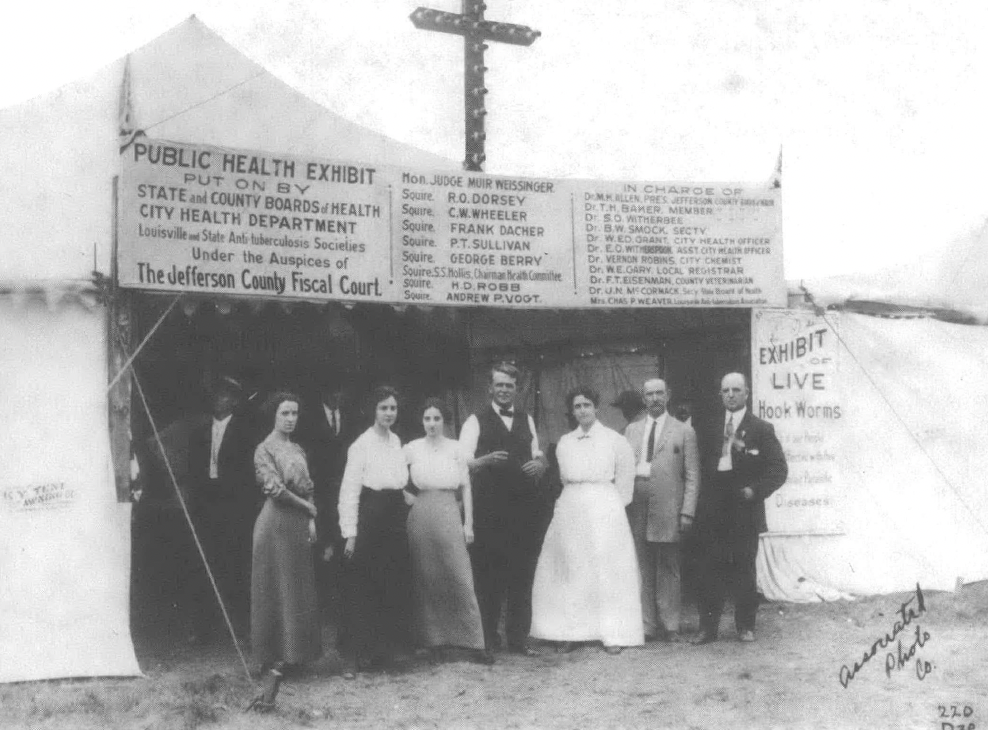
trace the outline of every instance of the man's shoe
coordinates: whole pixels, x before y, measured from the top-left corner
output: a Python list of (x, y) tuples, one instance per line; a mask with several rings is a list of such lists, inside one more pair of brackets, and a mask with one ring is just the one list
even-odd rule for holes
[(558, 642), (555, 647), (555, 651), (560, 654), (569, 653), (575, 650), (576, 646), (575, 642), (564, 641), (562, 642)]
[(509, 653), (530, 657), (534, 657), (539, 656), (538, 652), (524, 644), (520, 645), (509, 645), (508, 649)]
[(710, 632), (702, 631), (689, 642), (693, 645), (700, 645), (709, 644), (717, 641), (717, 635)]
[(646, 634), (645, 639), (646, 643), (653, 643), (657, 642), (664, 643), (670, 641), (670, 637), (669, 632), (664, 629), (659, 629), (653, 634)]
[(739, 641), (746, 643), (750, 643), (755, 641), (755, 636), (753, 630), (744, 630), (739, 633)]
[(684, 636), (680, 633), (678, 631), (674, 632), (669, 631), (666, 636), (666, 641), (672, 643), (682, 643), (686, 640)]

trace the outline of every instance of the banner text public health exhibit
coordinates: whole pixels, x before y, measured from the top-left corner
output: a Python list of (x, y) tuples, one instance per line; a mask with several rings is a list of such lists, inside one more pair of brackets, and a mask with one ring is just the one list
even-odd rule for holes
[(122, 286), (143, 289), (318, 300), (373, 301), (400, 304), (537, 308), (678, 307), (751, 307), (786, 306), (786, 289), (783, 277), (780, 190), (732, 183), (619, 182), (523, 178), (378, 166), (139, 139), (122, 153), (119, 192), (119, 281)]

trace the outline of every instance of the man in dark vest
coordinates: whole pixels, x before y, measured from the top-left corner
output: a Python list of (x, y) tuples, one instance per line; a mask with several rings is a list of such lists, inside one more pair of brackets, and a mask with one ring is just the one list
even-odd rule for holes
[(481, 613), (487, 651), (492, 652), (501, 646), (498, 631), (502, 601), (507, 600), (505, 624), (508, 651), (531, 656), (535, 654), (526, 644), (531, 622), (531, 591), (544, 525), (544, 512), (547, 501), (539, 482), (548, 465), (539, 447), (534, 421), (531, 416), (514, 407), (519, 372), (512, 364), (500, 363), (492, 368), (490, 386), (491, 404), (466, 420), (460, 433), (460, 444), (469, 466), (473, 493), (475, 541), (471, 549), (475, 586)]

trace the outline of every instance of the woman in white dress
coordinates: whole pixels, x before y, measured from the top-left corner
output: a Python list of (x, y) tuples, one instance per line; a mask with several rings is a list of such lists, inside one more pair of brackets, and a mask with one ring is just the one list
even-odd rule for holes
[(625, 438), (598, 422), (595, 415), (600, 395), (588, 388), (578, 388), (567, 395), (567, 406), (579, 427), (561, 437), (556, 452), (563, 486), (539, 558), (533, 588), (532, 637), (561, 642), (561, 648), (569, 648), (572, 642), (601, 641), (609, 654), (620, 654), (622, 647), (643, 645), (644, 640), (639, 588), (639, 575), (633, 541), (625, 510), (633, 494), (635, 467), (633, 451)]
[[(421, 415), (426, 436), (404, 446), (415, 494), (407, 522), (407, 528), (411, 557), (414, 602), (418, 640), (432, 651), (433, 661), (441, 660), (445, 647), (475, 649), (475, 659), (485, 661), (483, 631), (467, 547), (473, 540), (472, 494), (467, 465), (457, 441), (444, 437), (446, 409), (442, 401), (431, 397), (424, 405)], [(457, 499), (458, 490), (462, 494), (463, 514)]]

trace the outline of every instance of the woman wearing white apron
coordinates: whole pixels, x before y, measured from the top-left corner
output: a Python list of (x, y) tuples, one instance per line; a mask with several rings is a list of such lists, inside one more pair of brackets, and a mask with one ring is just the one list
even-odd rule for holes
[(644, 644), (639, 588), (639, 575), (632, 536), (625, 511), (633, 492), (635, 468), (633, 451), (625, 438), (597, 421), (596, 416), (599, 394), (588, 388), (578, 388), (567, 395), (567, 407), (579, 425), (560, 439), (556, 452), (563, 486), (539, 558), (533, 589), (533, 615), (531, 635), (536, 638), (561, 642), (561, 647), (568, 647), (570, 642), (601, 641), (608, 653), (617, 654), (624, 647)]

